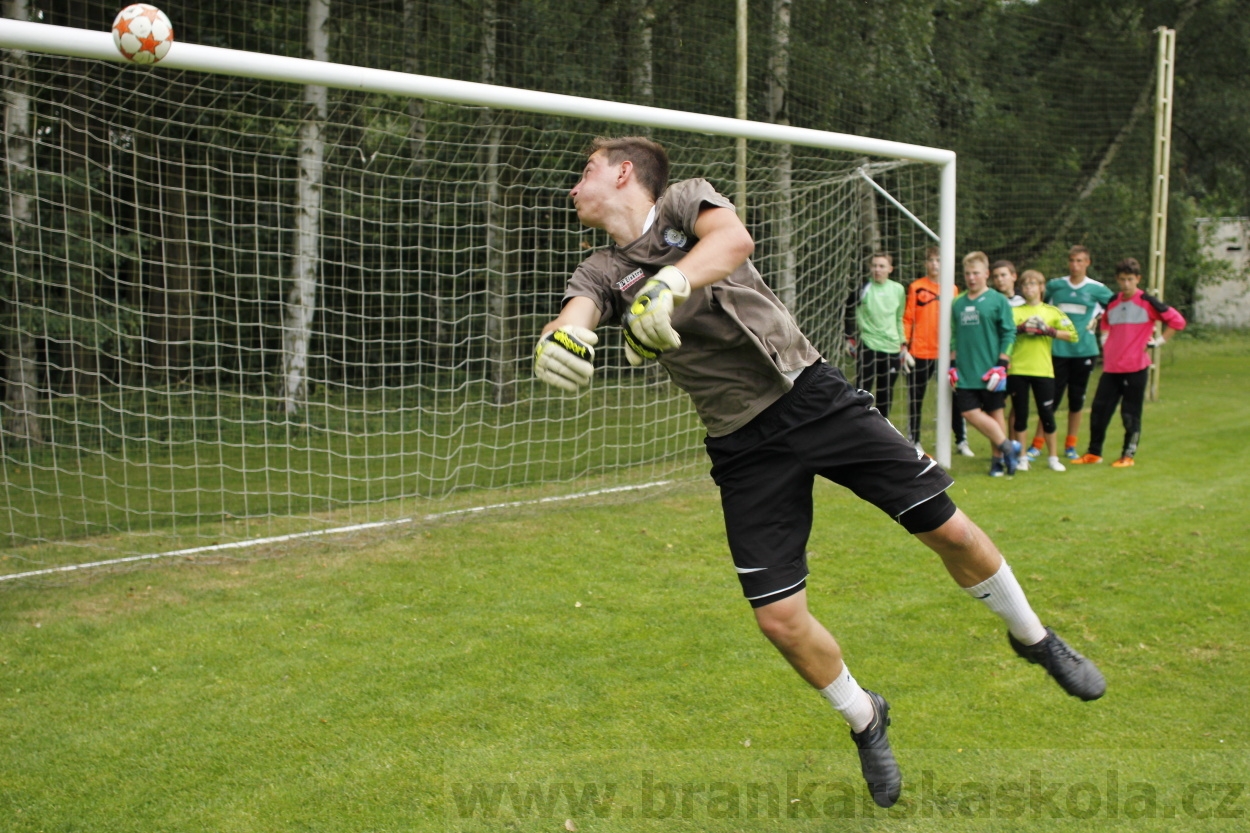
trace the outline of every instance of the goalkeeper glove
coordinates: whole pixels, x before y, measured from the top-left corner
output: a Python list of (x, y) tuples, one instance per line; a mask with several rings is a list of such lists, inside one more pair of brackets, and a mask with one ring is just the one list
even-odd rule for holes
[(678, 348), (681, 343), (680, 335), (672, 328), (671, 317), (674, 309), (689, 298), (691, 290), (689, 282), (685, 275), (674, 266), (666, 266), (659, 270), (656, 275), (646, 282), (622, 317), (622, 323), (641, 344), (653, 350), (662, 351)]
[(948, 369), (948, 376), (949, 382), (952, 388), (956, 387), (959, 380), (959, 375), (957, 369), (953, 366)]
[(648, 359), (657, 359), (662, 351), (652, 349), (643, 344), (635, 337), (628, 326), (622, 328), (624, 340), (624, 347), (627, 360), (631, 367), (639, 367)]
[(1057, 331), (1052, 327), (1048, 326), (1043, 319), (1038, 316), (1033, 316), (1024, 323), (1024, 333), (1032, 335), (1041, 335), (1051, 337), (1055, 337)]
[(593, 372), (594, 345), (598, 343), (598, 336), (591, 330), (579, 326), (565, 325), (542, 336), (536, 347), (534, 357), (534, 375), (545, 383), (569, 392), (575, 393), (590, 382)]
[(1002, 366), (994, 366), (986, 374), (982, 376), (982, 380), (987, 382), (986, 389), (995, 392), (1002, 391), (1006, 389), (1007, 370)]
[(915, 359), (905, 347), (900, 352), (899, 358), (900, 362), (900, 370), (903, 375), (909, 375), (915, 367)]

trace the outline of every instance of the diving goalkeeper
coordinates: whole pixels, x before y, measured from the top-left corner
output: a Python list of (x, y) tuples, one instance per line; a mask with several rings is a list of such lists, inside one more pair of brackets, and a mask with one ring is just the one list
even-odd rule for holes
[(843, 661), (838, 642), (808, 611), (806, 546), (812, 524), (815, 475), (843, 485), (881, 509), (938, 554), (955, 582), (1005, 620), (1011, 648), (1026, 660), (1043, 666), (1068, 693), (1088, 701), (1102, 696), (1106, 683), (1097, 668), (1041, 623), (995, 545), (946, 495), (953, 481), (941, 467), (915, 449), (838, 370), (823, 360), (749, 260), (755, 244), (728, 200), (702, 178), (668, 184), (668, 157), (661, 145), (640, 136), (593, 141), (581, 177), (569, 194), (582, 224), (606, 231), (613, 243), (591, 255), (572, 273), (558, 317), (545, 326), (534, 356), (537, 378), (571, 392), (591, 383), (598, 326), (621, 323), (630, 363), (657, 360), (690, 396), (707, 430), (706, 446), (723, 505), (728, 542), (736, 572), (762, 632), (807, 682), (819, 691), (849, 724), (869, 791), (878, 805), (889, 807), (898, 800), (903, 780), (888, 740), (889, 704), (880, 694), (862, 688)]

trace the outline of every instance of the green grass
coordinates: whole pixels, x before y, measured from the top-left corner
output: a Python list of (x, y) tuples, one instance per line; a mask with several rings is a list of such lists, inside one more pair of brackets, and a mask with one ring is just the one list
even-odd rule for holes
[(955, 498), (997, 539), (1045, 620), (1100, 663), (1110, 683), (1107, 697), (1089, 705), (1065, 696), (1040, 670), (1013, 659), (998, 621), (947, 580), (937, 561), (882, 515), (830, 485), (818, 489), (809, 599), (817, 615), (840, 637), (857, 678), (888, 696), (893, 706), (892, 740), (907, 779), (903, 804), (889, 812), (866, 806), (853, 748), (838, 717), (800, 681), (756, 631), (727, 559), (716, 493), (702, 483), (644, 500), (526, 510), (420, 526), (409, 533), (291, 549), (279, 558), (198, 563), (80, 577), (62, 586), (9, 586), (0, 591), (0, 829), (18, 831), (558, 831), (571, 818), (579, 831), (764, 830), (1244, 830), (1250, 822), (1250, 616), (1247, 612), (1244, 404), (1250, 397), (1250, 339), (1227, 337), (1178, 343), (1164, 379), (1162, 402), (1148, 405), (1138, 467), (1028, 472), (1009, 481), (986, 478), (984, 460), (955, 460)]
[[(187, 537), (174, 548), (206, 543), (196, 538), (224, 536), (233, 520), (323, 516), (357, 506), (412, 500), (439, 500), (465, 491), (517, 489), (536, 484), (566, 483), (638, 465), (677, 471), (701, 454), (701, 431), (689, 402), (671, 385), (634, 380), (632, 386), (605, 385), (579, 398), (554, 396), (533, 379), (518, 384), (518, 400), (495, 407), (485, 385), (470, 385), (450, 394), (397, 392), (364, 397), (325, 397), (309, 406), (298, 423), (278, 422), (273, 401), (208, 392), (154, 390), (91, 402), (59, 402), (47, 420), (47, 444), (32, 448), (17, 445), (0, 457), (0, 544), (13, 548), (123, 533), (162, 531)], [(650, 431), (668, 438), (657, 456)]]

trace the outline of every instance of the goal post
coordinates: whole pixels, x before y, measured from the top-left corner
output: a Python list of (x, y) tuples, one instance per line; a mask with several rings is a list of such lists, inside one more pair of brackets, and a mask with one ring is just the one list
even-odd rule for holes
[[(952, 151), (803, 128), (182, 43), (153, 69), (126, 68), (108, 33), (0, 19), (0, 48), (31, 53), (31, 96), (35, 123), (30, 183), (8, 171), (5, 199), (31, 196), (40, 207), (29, 223), (8, 210), (8, 235), (25, 258), (1, 264), (10, 309), (2, 322), (6, 362), (19, 335), (40, 345), (45, 436), (40, 445), (2, 438), (9, 546), (112, 534), (181, 532), (178, 541), (263, 536), (398, 517), (417, 502), (483, 488), (540, 496), (583, 488), (590, 492), (702, 473), (701, 432), (685, 397), (657, 374), (629, 369), (608, 336), (601, 377), (589, 395), (565, 399), (538, 386), (528, 377), (528, 354), (540, 324), (554, 314), (568, 274), (602, 237), (579, 227), (566, 198), (591, 133), (645, 127), (671, 148), (675, 176), (706, 176), (732, 191), (738, 139), (750, 141), (749, 219), (765, 279), (785, 260), (776, 239), (792, 240), (794, 314), (827, 356), (840, 357), (845, 301), (865, 272), (856, 234), (860, 158), (873, 156), (906, 212), (882, 202), (878, 221), (909, 272), (921, 266), (930, 240), (912, 219), (934, 224), (941, 243), (942, 323), (938, 381), (946, 378), (955, 257), (955, 157)], [(278, 93), (284, 86), (323, 86), (344, 96), (329, 105), (320, 222), (320, 284), (308, 359), (309, 401), (301, 421), (279, 397), (283, 318), (293, 247), (301, 95)], [(792, 189), (780, 197), (769, 175), (779, 145), (801, 150), (786, 164)], [(645, 457), (638, 422), (662, 425), (668, 439)], [(950, 465), (950, 430), (936, 431), (938, 462)], [(950, 397), (937, 385), (938, 426), (949, 426)], [(401, 102), (424, 99), (419, 132)], [(785, 234), (773, 237), (770, 224), (785, 199)]]

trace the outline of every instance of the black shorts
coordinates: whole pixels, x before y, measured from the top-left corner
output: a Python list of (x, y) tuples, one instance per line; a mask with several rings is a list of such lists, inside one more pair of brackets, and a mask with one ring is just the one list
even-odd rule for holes
[(1089, 379), (1094, 369), (1095, 357), (1068, 357), (1052, 356), (1055, 382), (1054, 410), (1058, 411), (1066, 392), (1068, 399), (1070, 412), (1083, 411)]
[(817, 474), (846, 487), (895, 519), (938, 496), (926, 528), (907, 527), (915, 533), (934, 529), (954, 514), (954, 506), (944, 494), (954, 481), (936, 462), (919, 452), (873, 406), (873, 397), (849, 384), (839, 370), (822, 362), (805, 369), (792, 390), (743, 427), (726, 436), (705, 439), (712, 466), (711, 474), (720, 490), (730, 551), (746, 598), (756, 607), (777, 601), (803, 589), (807, 577), (806, 548), (813, 520), (813, 480)]
[(954, 401), (956, 409), (960, 414), (979, 409), (987, 413), (991, 413), (1003, 409), (1006, 397), (1006, 391), (991, 391), (984, 389), (973, 389), (957, 388), (954, 392)]

